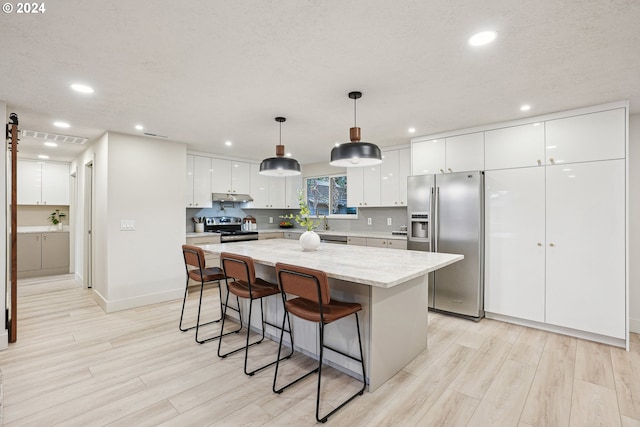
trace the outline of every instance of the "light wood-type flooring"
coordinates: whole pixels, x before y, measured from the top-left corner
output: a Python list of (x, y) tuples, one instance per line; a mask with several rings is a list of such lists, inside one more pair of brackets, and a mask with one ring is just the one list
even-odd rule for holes
[[(0, 365), (3, 377), (3, 418), (6, 426), (235, 426), (239, 425), (294, 426), (314, 425), (315, 376), (279, 395), (272, 393), (273, 367), (247, 378), (242, 372), (242, 353), (220, 360), (216, 355), (217, 341), (197, 345), (192, 331), (181, 333), (178, 328), (181, 300), (106, 315), (93, 301), (90, 290), (83, 289), (68, 276), (24, 280), (19, 282), (19, 341), (0, 353)], [(429, 313), (429, 348), (377, 391), (360, 396), (328, 420), (327, 425), (342, 426), (513, 426), (517, 427), (578, 426), (640, 426), (640, 338), (634, 333), (630, 351), (486, 319), (478, 323), (442, 315)], [(330, 368), (325, 370), (324, 411), (356, 387), (356, 382)], [(277, 346), (268, 341), (252, 348), (251, 365), (273, 359)], [(289, 377), (313, 364), (307, 357), (296, 355), (288, 363), (285, 374)], [(217, 289), (213, 288), (206, 292), (208, 315), (217, 313)], [(231, 335), (224, 345), (241, 344), (244, 335)], [(197, 292), (191, 292), (188, 309), (193, 314)], [(206, 332), (213, 332), (217, 326), (209, 326)]]

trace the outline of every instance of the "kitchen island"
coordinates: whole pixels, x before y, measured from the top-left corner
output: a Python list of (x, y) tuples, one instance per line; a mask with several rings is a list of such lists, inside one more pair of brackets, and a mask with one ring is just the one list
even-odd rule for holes
[[(265, 240), (207, 245), (201, 245), (206, 253), (217, 256), (223, 251), (252, 257), (256, 265), (256, 275), (276, 283), (275, 266), (277, 261), (325, 271), (329, 279), (332, 297), (340, 300), (360, 303), (363, 309), (360, 315), (365, 365), (369, 391), (374, 391), (427, 348), (427, 305), (428, 273), (463, 259), (462, 255), (341, 245), (322, 243), (317, 251), (303, 252), (297, 241), (282, 239)], [(342, 319), (327, 327), (325, 340), (328, 345), (343, 349), (352, 354), (357, 354), (357, 334), (353, 325), (353, 318)], [(317, 358), (317, 326), (292, 317), (296, 350)], [(357, 378), (358, 364), (343, 356), (330, 352), (325, 352), (325, 361)], [(265, 302), (265, 312), (269, 321), (281, 323), (283, 316), (282, 299), (269, 297)], [(279, 338), (279, 330), (266, 330), (274, 338)], [(259, 328), (259, 320), (256, 314), (251, 325)]]

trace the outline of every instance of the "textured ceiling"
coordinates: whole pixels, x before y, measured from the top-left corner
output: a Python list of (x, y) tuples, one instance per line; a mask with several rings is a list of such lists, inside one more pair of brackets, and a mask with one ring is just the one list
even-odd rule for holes
[[(346, 96), (350, 90), (363, 91), (357, 110), (363, 139), (383, 147), (407, 143), (411, 137), (618, 100), (630, 99), (632, 114), (640, 104), (640, 0), (539, 0), (526, 2), (510, 0), (341, 0), (215, 1), (119, 0), (81, 1), (57, 0), (45, 2), (46, 13), (30, 15), (6, 14), (0, 15), (0, 99), (7, 102), (9, 112), (19, 113), (20, 128), (95, 138), (107, 130), (135, 134), (134, 124), (143, 123), (146, 131), (189, 144), (188, 149), (256, 160), (273, 156), (279, 135), (274, 116), (287, 116), (282, 135), (284, 145), (302, 163), (327, 161), (334, 142), (347, 140), (349, 127), (353, 125), (353, 101)], [(497, 42), (482, 48), (471, 48), (465, 43), (471, 34), (489, 28), (499, 31)], [(47, 150), (53, 159), (68, 160), (83, 147), (67, 145)], [(45, 151), (39, 142), (22, 139), (21, 155), (31, 156)], [(88, 96), (72, 92), (68, 86), (76, 81), (94, 86), (95, 94)], [(67, 120), (73, 127), (62, 130), (51, 125), (54, 120)], [(533, 107), (528, 113), (519, 112), (522, 102)], [(413, 136), (406, 131), (411, 125), (417, 130)], [(226, 140), (234, 141), (232, 147), (224, 146)]]

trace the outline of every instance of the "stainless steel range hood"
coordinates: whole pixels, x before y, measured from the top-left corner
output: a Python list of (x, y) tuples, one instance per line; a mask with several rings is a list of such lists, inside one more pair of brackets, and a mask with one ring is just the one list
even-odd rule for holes
[(240, 203), (253, 201), (253, 199), (250, 195), (246, 194), (226, 193), (212, 193), (212, 202), (235, 202)]

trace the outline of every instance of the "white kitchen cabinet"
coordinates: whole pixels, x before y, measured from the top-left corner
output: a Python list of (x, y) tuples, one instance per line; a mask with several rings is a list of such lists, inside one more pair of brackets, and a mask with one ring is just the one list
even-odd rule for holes
[(476, 133), (447, 137), (445, 143), (445, 147), (446, 173), (467, 171), (484, 170), (484, 132), (478, 132)]
[(445, 153), (445, 138), (437, 139), (415, 142), (411, 146), (412, 175), (418, 175), (442, 173), (446, 170)]
[(407, 198), (407, 180), (410, 170), (410, 149), (405, 149), (383, 151), (383, 162), (381, 166), (380, 199), (380, 206), (387, 206), (391, 207), (406, 206)]
[(303, 180), (302, 175), (297, 175), (295, 176), (286, 177), (285, 182), (285, 207), (288, 208), (295, 209), (299, 208), (298, 192), (303, 189)]
[(381, 196), (381, 165), (352, 168), (347, 168), (347, 179), (348, 185), (347, 198), (348, 206), (353, 207), (376, 207), (380, 206)]
[(187, 155), (187, 169), (186, 192), (186, 207), (191, 207), (208, 208), (212, 207), (211, 184), (212, 166), (210, 157)]
[(17, 169), (17, 200), (19, 205), (69, 205), (70, 178), (69, 169), (69, 165), (65, 163), (54, 163), (26, 160), (18, 160)]
[(625, 157), (626, 132), (626, 121), (627, 115), (625, 107), (616, 109), (547, 121), (545, 125), (546, 139), (546, 164), (551, 164), (581, 162), (598, 160), (617, 159)]
[(535, 123), (492, 130), (485, 132), (485, 169), (489, 170), (515, 168), (537, 166), (545, 165), (545, 129), (544, 122)]
[(362, 207), (364, 204), (364, 177), (362, 168), (349, 167), (351, 168), (347, 168), (347, 183), (348, 187), (347, 196), (347, 203), (349, 207)]
[(250, 164), (251, 178), (251, 184), (249, 193), (254, 200), (251, 204), (252, 208), (285, 208), (285, 177), (273, 177), (259, 174), (259, 164)]
[(550, 166), (546, 168), (546, 323), (622, 339), (626, 339), (625, 266), (625, 160), (606, 161)]
[(545, 322), (545, 168), (531, 167), (529, 168), (487, 171), (485, 175), (485, 311), (498, 314), (539, 322)]
[(269, 177), (269, 207), (274, 208), (281, 209), (286, 207), (286, 177)]
[(223, 193), (249, 194), (251, 189), (251, 168), (249, 163), (213, 158), (212, 159), (212, 169), (211, 184), (212, 192)]

